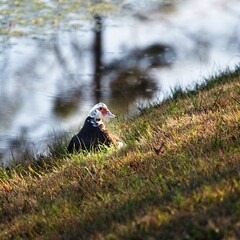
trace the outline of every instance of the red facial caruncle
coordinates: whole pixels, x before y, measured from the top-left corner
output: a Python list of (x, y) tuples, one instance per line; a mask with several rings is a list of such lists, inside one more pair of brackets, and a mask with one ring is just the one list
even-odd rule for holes
[(101, 107), (97, 108), (97, 110), (101, 112), (104, 117), (109, 111), (108, 109)]

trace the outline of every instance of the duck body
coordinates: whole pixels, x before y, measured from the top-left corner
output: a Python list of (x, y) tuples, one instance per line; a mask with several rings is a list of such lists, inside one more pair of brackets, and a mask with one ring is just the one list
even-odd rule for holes
[(95, 105), (89, 113), (88, 117), (86, 119), (82, 128), (79, 132), (79, 133), (73, 136), (68, 146), (68, 152), (71, 153), (83, 151), (98, 150), (102, 145), (109, 146), (113, 143), (113, 141), (105, 127), (102, 121), (102, 118), (107, 117), (111, 118), (115, 118), (115, 115), (114, 115), (110, 112), (105, 104), (101, 103)]
[(68, 151), (69, 153), (73, 153), (74, 151), (78, 152), (81, 150), (86, 150), (88, 151), (93, 150), (97, 150), (101, 144), (102, 145), (110, 146), (111, 142), (111, 140), (108, 135), (107, 133), (102, 130), (102, 124), (99, 124), (100, 121), (96, 121), (94, 118), (88, 117), (87, 118), (83, 126), (79, 133), (73, 136), (68, 146)]

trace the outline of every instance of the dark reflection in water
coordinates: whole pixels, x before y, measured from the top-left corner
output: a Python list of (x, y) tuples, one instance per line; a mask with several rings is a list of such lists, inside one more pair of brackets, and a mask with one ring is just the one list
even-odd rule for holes
[(54, 115), (61, 118), (67, 118), (76, 112), (78, 108), (81, 103), (81, 90), (80, 88), (78, 89), (74, 89), (71, 91), (65, 92), (58, 94), (59, 95), (54, 98), (53, 111)]
[(110, 86), (111, 94), (112, 98), (116, 100), (117, 101), (122, 98), (125, 97), (127, 100), (127, 104), (134, 102), (135, 99), (143, 97), (150, 99), (151, 99), (153, 93), (157, 88), (157, 86), (153, 79), (149, 76), (147, 72), (143, 72), (139, 69), (135, 68), (131, 69), (122, 69), (122, 71), (121, 72), (117, 72), (116, 77), (111, 81)]
[(101, 82), (103, 65), (102, 60), (102, 47), (103, 49), (102, 42), (102, 34), (103, 28), (102, 17), (99, 15), (95, 15), (94, 18), (95, 27), (94, 28), (94, 45), (93, 49), (94, 65), (94, 72), (95, 92), (95, 101), (98, 102), (100, 101), (101, 97)]
[(133, 1), (135, 4), (125, 4), (121, 13), (117, 17), (94, 13), (93, 21), (81, 21), (83, 27), (77, 30), (57, 31), (45, 37), (40, 35), (34, 38), (30, 37), (16, 37), (1, 36), (0, 63), (0, 159), (15, 158), (23, 154), (26, 159), (31, 155), (31, 150), (26, 146), (31, 146), (35, 154), (46, 152), (48, 142), (52, 139), (52, 131), (59, 128), (65, 131), (70, 131), (79, 127), (90, 109), (96, 102), (103, 101), (117, 114), (131, 114), (136, 112), (136, 104), (164, 98), (177, 84), (185, 87), (203, 78), (227, 67), (232, 67), (239, 62), (239, 51), (240, 47), (239, 24), (240, 6), (236, 0), (222, 0), (217, 4), (212, 0), (198, 2), (190, 1), (164, 1), (165, 5), (156, 1)]

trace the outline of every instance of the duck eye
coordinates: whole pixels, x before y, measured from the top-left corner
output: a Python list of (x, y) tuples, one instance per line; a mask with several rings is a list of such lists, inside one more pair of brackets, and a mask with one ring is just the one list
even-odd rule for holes
[(103, 108), (101, 107), (99, 109), (101, 112)]

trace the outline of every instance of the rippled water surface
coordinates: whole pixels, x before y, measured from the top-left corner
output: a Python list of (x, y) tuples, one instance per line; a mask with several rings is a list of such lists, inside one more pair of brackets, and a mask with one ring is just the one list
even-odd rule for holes
[(18, 153), (23, 151), (22, 145), (33, 145), (36, 152), (42, 151), (51, 137), (53, 131), (63, 130), (68, 132), (78, 128), (82, 123), (92, 105), (100, 101), (104, 101), (115, 114), (135, 114), (137, 106), (145, 104), (150, 101), (159, 101), (168, 95), (175, 86), (189, 87), (209, 76), (228, 68), (232, 68), (239, 63), (240, 43), (240, 2), (236, 0), (135, 1), (43, 1), (36, 1), (1, 1), (0, 6), (0, 115), (0, 150), (1, 158), (5, 161), (17, 149)]

